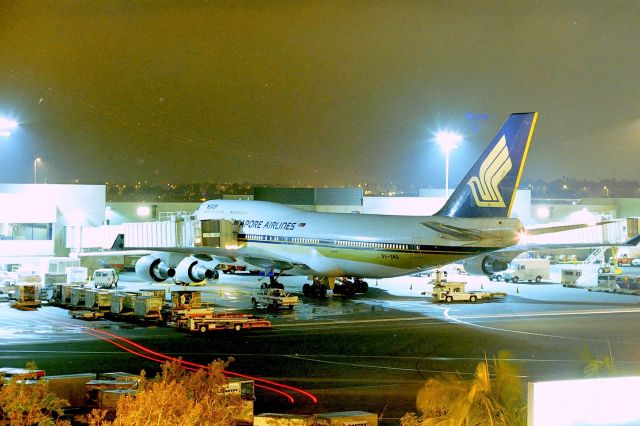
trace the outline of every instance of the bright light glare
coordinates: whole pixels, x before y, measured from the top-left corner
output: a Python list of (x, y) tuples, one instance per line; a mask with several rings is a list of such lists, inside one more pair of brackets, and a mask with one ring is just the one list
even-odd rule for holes
[(536, 426), (549, 425), (623, 425), (640, 424), (640, 407), (637, 402), (637, 391), (640, 387), (640, 377), (621, 377), (613, 378), (573, 380), (529, 383), (529, 424)]
[(137, 209), (137, 215), (139, 216), (146, 217), (150, 215), (150, 208), (147, 206), (139, 206)]
[(4, 118), (5, 117), (0, 117), (0, 137), (7, 137), (11, 136), (13, 130), (17, 129), (18, 127), (18, 122), (12, 119)]
[(462, 135), (456, 132), (445, 130), (443, 131), (438, 131), (435, 136), (435, 141), (439, 144), (442, 151), (446, 153), (451, 151), (457, 148), (459, 143), (463, 140)]
[(542, 219), (548, 219), (550, 216), (550, 211), (549, 207), (545, 206), (541, 206), (537, 208), (537, 216)]
[(529, 238), (528, 234), (527, 234), (526, 230), (523, 229), (517, 232), (517, 238), (518, 244), (524, 244), (528, 242)]

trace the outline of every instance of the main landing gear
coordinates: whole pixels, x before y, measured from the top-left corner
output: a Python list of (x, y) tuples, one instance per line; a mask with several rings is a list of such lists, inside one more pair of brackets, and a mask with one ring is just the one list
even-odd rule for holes
[[(348, 297), (352, 297), (356, 294), (368, 293), (368, 283), (360, 278), (337, 277), (333, 289), (334, 295), (340, 295)], [(326, 295), (328, 287), (317, 277), (313, 277), (313, 284), (304, 283), (303, 288), (303, 296), (317, 298), (324, 298)]]
[(303, 286), (303, 293), (305, 297), (319, 298), (318, 299), (326, 297), (327, 290), (327, 286), (322, 283), (318, 277), (313, 277), (313, 282), (311, 285), (306, 282)]
[(353, 296), (357, 293), (363, 294), (368, 292), (368, 283), (360, 278), (355, 278), (351, 279), (346, 277), (336, 278), (336, 282), (333, 290), (334, 294), (337, 294), (349, 297)]
[[(262, 289), (267, 288), (277, 288), (285, 290), (284, 289), (284, 285), (281, 283), (277, 281), (277, 277), (269, 276), (270, 281), (267, 285), (267, 283), (262, 283), (261, 286)], [(278, 276), (280, 275), (279, 273)]]

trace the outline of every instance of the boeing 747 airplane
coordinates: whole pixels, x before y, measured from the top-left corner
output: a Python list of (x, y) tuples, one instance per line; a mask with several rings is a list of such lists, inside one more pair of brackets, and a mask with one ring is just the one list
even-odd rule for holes
[[(204, 202), (195, 213), (202, 226), (201, 239), (197, 247), (125, 247), (121, 237), (120, 248), (136, 250), (144, 249), (150, 252), (136, 263), (136, 272), (140, 278), (160, 282), (172, 277), (185, 281), (200, 281), (211, 276), (217, 264), (238, 259), (264, 269), (312, 277), (312, 284), (305, 284), (304, 291), (307, 295), (324, 295), (329, 288), (348, 294), (365, 291), (368, 287), (363, 278), (383, 278), (410, 274), (483, 255), (517, 244), (525, 229), (519, 219), (509, 217), (516, 189), (522, 174), (537, 118), (538, 113), (519, 113), (510, 115), (491, 142), (439, 212), (428, 217), (326, 213), (310, 212), (275, 203), (259, 201), (213, 200)], [(342, 283), (334, 289), (336, 278)], [(207, 244), (213, 238), (217, 243)]]

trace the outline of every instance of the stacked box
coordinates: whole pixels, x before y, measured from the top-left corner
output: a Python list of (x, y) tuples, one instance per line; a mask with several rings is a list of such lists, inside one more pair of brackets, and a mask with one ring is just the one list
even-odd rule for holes
[(38, 300), (37, 296), (37, 292), (39, 292), (34, 284), (19, 284), (17, 287), (18, 292), (17, 296), (17, 300), (24, 302), (30, 302)]
[(171, 302), (173, 309), (197, 309), (201, 307), (201, 293), (198, 291), (180, 290), (182, 291), (175, 291), (171, 292)]

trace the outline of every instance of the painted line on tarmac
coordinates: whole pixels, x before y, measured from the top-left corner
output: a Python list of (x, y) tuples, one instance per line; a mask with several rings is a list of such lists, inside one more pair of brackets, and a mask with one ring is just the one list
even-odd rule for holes
[[(509, 333), (533, 336), (542, 337), (547, 337), (559, 339), (579, 341), (593, 341), (597, 342), (602, 341), (602, 339), (581, 337), (565, 336), (542, 333), (522, 331), (488, 326), (475, 323), (463, 320), (462, 317), (457, 317), (450, 315), (451, 308), (445, 310), (444, 315), (447, 320), (464, 325), (495, 331), (500, 331)], [(512, 316), (529, 317), (555, 316), (574, 315), (587, 315), (587, 311), (581, 311), (585, 313), (576, 312), (557, 313), (545, 313), (515, 314)], [(591, 314), (602, 313), (623, 313), (640, 312), (637, 308), (636, 310), (595, 311), (590, 311)], [(490, 315), (481, 315), (474, 317), (463, 317), (466, 318), (496, 318)], [(510, 317), (508, 315), (499, 314), (499, 317)]]
[[(335, 325), (363, 324), (370, 323), (378, 323), (401, 322), (408, 322), (432, 319), (434, 319), (433, 317), (425, 316), (421, 316), (417, 317), (393, 318), (363, 320), (345, 320), (335, 321), (313, 322), (305, 322), (286, 324), (274, 324), (272, 328), (292, 328), (310, 326)], [(444, 308), (438, 308), (444, 311)]]
[(383, 370), (400, 371), (443, 374), (446, 373), (458, 373), (462, 375), (471, 375), (475, 374), (474, 372), (466, 373), (457, 371), (445, 370), (437, 370), (425, 369), (409, 368), (393, 367), (364, 364), (342, 362), (323, 360), (313, 358), (294, 355), (285, 355), (286, 358), (301, 360), (311, 362), (334, 365), (347, 366), (362, 368)]
[[(518, 313), (493, 314), (477, 315), (463, 315), (454, 317), (460, 319), (462, 318), (467, 319), (482, 319), (505, 318), (512, 318), (516, 317), (520, 318), (533, 317), (556, 316), (577, 316), (582, 315), (615, 314), (640, 313), (640, 308), (627, 308), (628, 309), (592, 310), (566, 311), (540, 312)], [(445, 316), (452, 318), (455, 318), (448, 313), (452, 308), (445, 309)]]

